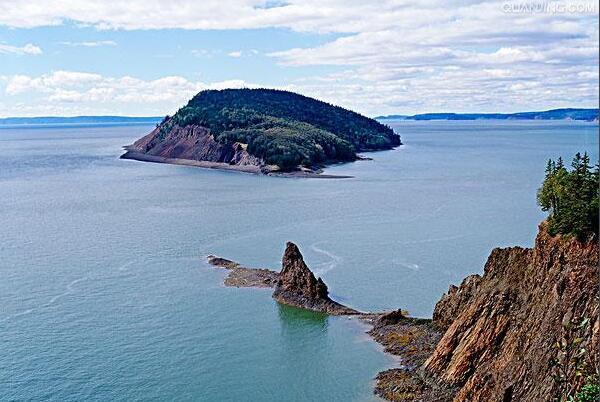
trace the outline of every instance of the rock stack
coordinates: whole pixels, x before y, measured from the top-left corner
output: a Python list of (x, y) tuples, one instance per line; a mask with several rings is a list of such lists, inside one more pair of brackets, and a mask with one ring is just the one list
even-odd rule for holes
[(287, 242), (285, 252), (282, 261), (282, 268), (273, 294), (273, 298), (280, 303), (316, 311), (323, 312), (334, 315), (346, 315), (359, 314), (359, 312), (334, 301), (329, 297), (327, 286), (320, 278), (316, 278), (304, 261), (301, 253), (296, 245), (291, 242)]

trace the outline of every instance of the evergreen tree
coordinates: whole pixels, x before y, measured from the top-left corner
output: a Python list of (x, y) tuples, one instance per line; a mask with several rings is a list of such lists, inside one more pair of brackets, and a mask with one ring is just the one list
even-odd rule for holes
[(597, 164), (594, 169), (590, 164), (589, 155), (577, 153), (573, 159), (570, 171), (565, 168), (561, 157), (556, 162), (548, 160), (544, 182), (538, 191), (538, 202), (544, 211), (549, 211), (549, 229), (551, 234), (565, 234), (583, 238), (592, 234), (598, 234), (599, 180), (599, 169)]

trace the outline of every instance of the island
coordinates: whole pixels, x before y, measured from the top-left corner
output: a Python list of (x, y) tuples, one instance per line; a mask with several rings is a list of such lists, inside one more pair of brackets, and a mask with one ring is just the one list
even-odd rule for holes
[(363, 158), (358, 153), (363, 152), (393, 149), (401, 144), (400, 136), (388, 126), (352, 111), (292, 92), (270, 89), (228, 89), (201, 91), (172, 116), (165, 117), (153, 131), (125, 148), (127, 152), (120, 158), (240, 171), (249, 173), (292, 176), (333, 177), (320, 174), (324, 166), (335, 163), (356, 161)]

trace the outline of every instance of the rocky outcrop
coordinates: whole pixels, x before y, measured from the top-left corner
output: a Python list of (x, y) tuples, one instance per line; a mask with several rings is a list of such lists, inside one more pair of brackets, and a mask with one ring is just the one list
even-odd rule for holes
[(450, 285), (448, 292), (439, 300), (435, 307), (433, 314), (433, 322), (441, 329), (446, 330), (456, 318), (465, 308), (467, 304), (472, 298), (481, 280), (481, 276), (476, 274), (468, 276), (464, 279), (460, 286)]
[(229, 270), (228, 274), (224, 281), (224, 285), (232, 287), (255, 287), (266, 288), (275, 286), (279, 277), (279, 273), (268, 269), (260, 268), (247, 268), (234, 261), (212, 255), (207, 256), (208, 264)]
[[(235, 166), (244, 171), (260, 173), (268, 173), (270, 169), (263, 160), (248, 153), (246, 145), (238, 142), (224, 144), (217, 142), (207, 128), (196, 125), (182, 127), (175, 125), (166, 132), (164, 131), (167, 126), (163, 123), (147, 135), (138, 140), (133, 144), (125, 147), (127, 151), (121, 158), (128, 159), (134, 159), (159, 162), (176, 163), (180, 161), (198, 161), (197, 166), (212, 167), (222, 167), (229, 166), (233, 171)], [(205, 166), (201, 163), (215, 164)]]
[(528, 249), (517, 247), (493, 250), (485, 266), (483, 277), (468, 277), (460, 287), (451, 289), (436, 306), (434, 320), (438, 326), (447, 329), (434, 351), (423, 366), (424, 374), (444, 385), (459, 388), (453, 401), (551, 401), (556, 391), (556, 383), (552, 377), (551, 360), (557, 357), (557, 350), (554, 345), (565, 335), (565, 323), (586, 317), (590, 319), (589, 330), (581, 332), (582, 346), (587, 349), (591, 367), (597, 364), (599, 324), (598, 319), (598, 240), (583, 243), (571, 238), (551, 237), (541, 224), (534, 248)]
[(328, 289), (324, 282), (319, 278), (317, 279), (304, 262), (303, 258), (298, 248), (294, 243), (288, 242), (286, 248), (282, 261), (282, 269), (279, 275), (279, 278), (273, 294), (273, 298), (280, 303), (322, 312), (335, 315), (342, 315), (359, 314), (359, 312), (336, 302), (329, 298), (328, 293)]
[[(299, 249), (294, 243), (288, 242), (282, 261), (282, 268), (280, 272), (262, 268), (247, 268), (234, 261), (212, 255), (207, 256), (208, 264), (229, 270), (229, 274), (224, 281), (225, 286), (240, 287), (275, 287), (272, 297), (280, 303), (334, 315), (357, 315), (362, 313), (334, 301), (328, 296), (328, 288), (320, 278), (316, 278), (312, 272), (305, 263)], [(397, 313), (393, 311), (392, 315)]]
[(434, 350), (442, 334), (429, 319), (420, 319), (407, 317), (406, 313), (400, 310), (390, 312), (378, 314), (363, 315), (363, 319), (374, 327), (367, 333), (384, 347), (384, 351), (399, 357), (401, 362), (401, 367), (387, 370), (379, 373), (376, 378), (375, 394), (388, 400), (395, 401), (450, 402), (454, 390), (445, 388), (427, 380), (421, 376), (418, 370)]

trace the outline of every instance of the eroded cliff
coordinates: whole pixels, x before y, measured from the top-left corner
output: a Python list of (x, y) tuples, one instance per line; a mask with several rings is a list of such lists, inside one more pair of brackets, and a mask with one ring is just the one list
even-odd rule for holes
[[(483, 276), (470, 277), (459, 287), (452, 287), (436, 306), (433, 320), (438, 326), (447, 329), (433, 353), (424, 364), (422, 374), (444, 385), (459, 388), (453, 401), (541, 401), (552, 400), (557, 391), (557, 383), (552, 376), (553, 367), (551, 362), (557, 355), (556, 342), (562, 339), (566, 331), (565, 324), (589, 317), (589, 331), (582, 330), (582, 347), (586, 348), (590, 366), (597, 365), (599, 324), (598, 319), (598, 244), (596, 239), (585, 242), (559, 236), (551, 237), (542, 224), (533, 249), (516, 247), (493, 250), (486, 264)], [(568, 378), (569, 383), (576, 378)]]
[[(145, 136), (141, 138), (131, 145), (126, 147), (127, 151), (121, 158), (128, 159), (140, 159), (152, 161), (172, 163), (176, 161), (196, 161), (201, 167), (203, 163), (208, 167), (217, 167), (222, 168), (229, 166), (238, 170), (242, 170), (254, 173), (268, 173), (271, 169), (261, 158), (248, 154), (246, 145), (238, 142), (230, 143), (221, 143), (217, 141), (207, 128), (196, 125), (190, 125), (185, 127), (175, 126), (167, 132), (163, 131), (162, 124)], [(215, 166), (207, 165), (211, 163)]]

